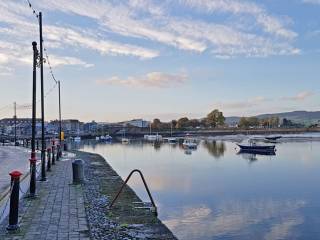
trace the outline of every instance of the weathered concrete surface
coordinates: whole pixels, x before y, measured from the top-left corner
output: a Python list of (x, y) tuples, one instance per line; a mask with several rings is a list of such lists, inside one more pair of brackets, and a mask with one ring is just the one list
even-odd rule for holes
[(19, 215), (20, 230), (14, 233), (7, 233), (5, 228), (9, 220), (5, 219), (0, 226), (0, 239), (11, 240), (15, 239), (37, 240), (46, 239), (50, 240), (67, 239), (84, 239), (82, 240), (90, 239), (89, 236), (87, 220), (85, 211), (82, 185), (73, 185), (72, 180), (71, 159), (63, 159), (63, 161), (59, 161), (56, 165), (52, 167), (52, 172), (47, 173), (48, 182), (37, 182), (37, 190), (38, 198), (31, 200), (23, 199), (20, 204)]
[(100, 155), (76, 151), (77, 156), (85, 161), (85, 171), (86, 183), (84, 184), (85, 200), (85, 205), (89, 223), (91, 235), (92, 239), (160, 239), (167, 240), (176, 239), (169, 229), (149, 210), (141, 209), (135, 209), (133, 202), (141, 202), (141, 200), (130, 187), (126, 186), (115, 205), (110, 211), (108, 205), (119, 189), (124, 181), (121, 178), (104, 159)]

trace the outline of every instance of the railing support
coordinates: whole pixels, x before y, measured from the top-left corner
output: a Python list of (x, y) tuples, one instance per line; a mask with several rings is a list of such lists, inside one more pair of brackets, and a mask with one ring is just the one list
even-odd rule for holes
[(109, 208), (112, 208), (114, 204), (120, 195), (123, 189), (127, 183), (134, 172), (138, 172), (142, 180), (149, 197), (150, 200), (153, 206), (155, 211), (155, 215), (157, 216), (158, 215), (157, 210), (157, 208), (151, 194), (144, 177), (141, 171), (137, 169), (133, 169), (135, 170), (132, 170), (122, 185), (120, 189), (114, 198), (109, 206)]

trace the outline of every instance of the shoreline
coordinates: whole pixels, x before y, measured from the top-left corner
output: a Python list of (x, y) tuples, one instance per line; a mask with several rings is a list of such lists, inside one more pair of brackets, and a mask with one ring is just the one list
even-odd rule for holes
[[(237, 129), (233, 128), (231, 129), (212, 129), (200, 130), (202, 129), (196, 130), (192, 129), (188, 130), (175, 130), (172, 132), (172, 136), (177, 137), (182, 137), (186, 135), (197, 136), (216, 136), (239, 135), (261, 135), (284, 134), (293, 134), (316, 133), (320, 133), (320, 128), (285, 128), (263, 129)], [(150, 134), (149, 130), (133, 128), (128, 128), (126, 131), (126, 137), (144, 137), (144, 135)], [(164, 137), (171, 137), (171, 130), (157, 130), (153, 129), (151, 134), (158, 134)], [(80, 136), (84, 139), (93, 139), (98, 136), (108, 134), (106, 133), (104, 134), (83, 134)], [(122, 133), (117, 132), (122, 129), (116, 129), (109, 129), (110, 136), (115, 137), (121, 137)]]
[(83, 159), (85, 163), (85, 184), (83, 184), (85, 207), (92, 239), (152, 239), (175, 240), (177, 239), (173, 234), (150, 210), (134, 208), (133, 202), (143, 202), (127, 184), (118, 200), (112, 209), (108, 209), (109, 204), (117, 192), (124, 181), (109, 164), (105, 158), (97, 154), (74, 150), (72, 152), (76, 154), (78, 158)]

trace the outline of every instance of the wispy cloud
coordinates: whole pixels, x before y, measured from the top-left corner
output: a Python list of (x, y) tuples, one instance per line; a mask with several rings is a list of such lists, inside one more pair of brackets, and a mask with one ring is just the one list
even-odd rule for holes
[(253, 2), (246, 1), (230, 0), (218, 0), (214, 1), (208, 0), (180, 0), (180, 2), (186, 5), (199, 10), (211, 13), (212, 12), (223, 12), (230, 13), (238, 15), (250, 15), (254, 17), (258, 25), (260, 25), (265, 32), (289, 39), (295, 38), (298, 35), (295, 32), (285, 27), (283, 23), (280, 19), (269, 14), (265, 9), (258, 5)]
[(183, 74), (171, 74), (159, 72), (150, 72), (143, 76), (136, 77), (132, 76), (130, 76), (126, 78), (121, 78), (117, 76), (114, 76), (110, 78), (96, 81), (99, 84), (104, 84), (117, 85), (131, 87), (137, 87), (160, 88), (168, 88), (173, 87), (184, 84), (185, 83), (187, 79), (187, 75)]
[(318, 4), (320, 5), (320, 0), (302, 0), (303, 3)]
[(261, 96), (257, 96), (244, 101), (225, 102), (220, 102), (213, 105), (217, 106), (222, 109), (229, 110), (246, 109), (254, 107), (259, 105), (263, 103), (264, 102), (271, 101), (271, 100), (265, 97)]
[[(141, 0), (119, 1), (115, 2), (109, 1), (98, 1), (80, 0), (76, 1), (54, 0), (38, 3), (40, 7), (50, 10), (62, 11), (68, 14), (76, 14), (94, 20), (100, 27), (102, 33), (114, 33), (126, 38), (131, 39), (147, 40), (184, 50), (201, 53), (207, 51), (220, 58), (228, 58), (236, 56), (257, 57), (264, 57), (272, 55), (292, 55), (299, 54), (300, 50), (292, 46), (291, 42), (298, 34), (286, 27), (289, 18), (280, 18), (271, 15), (261, 6), (249, 1), (223, 0), (212, 1), (204, 0), (182, 0), (178, 3), (191, 8), (210, 13), (214, 11), (225, 13), (235, 16), (245, 17), (250, 20), (250, 24), (238, 29), (235, 24), (227, 23), (226, 19), (222, 19), (214, 22), (209, 22), (204, 19), (191, 19), (187, 16), (174, 16), (170, 10), (170, 6), (174, 4), (167, 1), (160, 2)], [(146, 57), (142, 54), (146, 58), (151, 58), (158, 54), (154, 53)], [(251, 22), (252, 16), (256, 21)], [(266, 34), (260, 34), (261, 31)], [(255, 29), (251, 28), (256, 25)]]
[(310, 91), (302, 91), (295, 95), (290, 97), (284, 97), (281, 99), (285, 100), (298, 101), (303, 101), (310, 97), (314, 95), (314, 93)]

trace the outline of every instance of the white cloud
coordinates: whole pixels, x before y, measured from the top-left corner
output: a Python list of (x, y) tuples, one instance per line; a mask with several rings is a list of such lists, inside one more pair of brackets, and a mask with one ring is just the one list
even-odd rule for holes
[[(242, 29), (237, 28), (235, 24), (227, 24), (225, 20), (214, 22), (208, 22), (204, 20), (198, 20), (183, 16), (177, 17), (170, 14), (170, 6), (174, 3), (169, 1), (160, 2), (141, 0), (119, 1), (97, 1), (81, 0), (75, 1), (55, 0), (51, 0), (44, 3), (39, 3), (42, 8), (53, 9), (90, 18), (101, 26), (101, 31), (105, 33), (115, 33), (127, 38), (134, 38), (156, 42), (180, 49), (201, 53), (207, 50), (219, 58), (227, 59), (235, 56), (258, 57), (264, 57), (272, 55), (295, 55), (300, 53), (300, 50), (292, 46), (291, 41), (298, 35), (293, 31), (285, 27), (285, 23), (288, 18), (282, 19), (270, 15), (263, 7), (252, 2), (231, 0), (218, 0), (214, 1), (204, 0), (179, 0), (181, 4), (203, 11), (209, 12), (218, 11), (241, 17), (254, 17), (255, 19), (251, 25), (247, 25)], [(250, 31), (252, 25), (258, 25), (261, 29), (254, 29), (257, 31)], [(267, 34), (257, 34), (261, 30)], [(148, 57), (152, 58), (155, 53)]]
[(258, 106), (263, 103), (271, 100), (267, 98), (262, 96), (257, 96), (244, 101), (225, 102), (222, 102), (214, 104), (216, 106), (221, 109), (231, 110), (238, 109), (246, 109)]
[(307, 3), (316, 4), (320, 4), (320, 0), (304, 0), (301, 2)]
[(101, 39), (97, 37), (98, 34), (89, 30), (83, 31), (76, 29), (67, 28), (63, 27), (52, 26), (48, 26), (45, 31), (46, 37), (51, 43), (58, 45), (64, 44), (76, 47), (80, 47), (95, 50), (104, 55), (120, 55), (133, 56), (145, 59), (157, 57), (160, 54), (156, 51), (140, 47), (127, 44), (121, 44), (111, 41)]
[(126, 78), (121, 78), (117, 76), (114, 76), (110, 78), (102, 80), (98, 80), (97, 83), (102, 84), (118, 85), (130, 87), (140, 87), (163, 88), (168, 88), (183, 84), (187, 81), (187, 76), (184, 74), (171, 74), (159, 72), (150, 72), (143, 76), (136, 77), (130, 76)]
[(294, 96), (288, 97), (284, 97), (281, 99), (286, 100), (299, 101), (303, 101), (310, 97), (314, 95), (314, 93), (309, 91), (303, 91), (301, 92), (300, 92)]
[(240, 14), (250, 15), (254, 17), (256, 21), (262, 28), (266, 32), (290, 39), (294, 38), (298, 35), (295, 32), (286, 28), (280, 19), (270, 15), (265, 9), (258, 5), (252, 2), (247, 1), (229, 0), (217, 0), (213, 1), (209, 0), (180, 0), (180, 2), (187, 5), (193, 8), (197, 8), (199, 10), (207, 12), (225, 12), (239, 15)]

